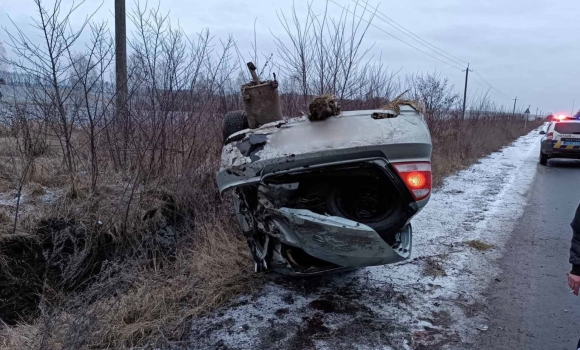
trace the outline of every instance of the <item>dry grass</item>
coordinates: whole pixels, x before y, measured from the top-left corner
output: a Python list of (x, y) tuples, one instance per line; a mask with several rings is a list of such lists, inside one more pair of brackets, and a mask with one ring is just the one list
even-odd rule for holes
[(464, 243), (471, 248), (480, 251), (485, 251), (493, 249), (496, 246), (489, 244), (488, 244), (480, 240), (471, 240), (469, 241), (464, 242)]
[[(126, 206), (127, 187), (119, 186), (125, 181), (122, 175), (109, 172), (104, 174), (98, 195), (91, 194), (85, 179), (81, 177), (79, 181), (79, 196), (74, 199), (64, 196), (57, 204), (41, 207), (27, 222), (25, 232), (33, 232), (44, 218), (58, 217), (69, 219), (86, 228), (95, 228), (95, 222), (102, 221), (107, 230), (94, 232), (98, 235), (107, 234), (120, 252), (126, 252), (130, 259), (113, 259), (112, 268), (104, 267), (93, 284), (80, 293), (68, 293), (60, 291), (45, 294), (46, 300), (42, 315), (34, 323), (0, 330), (0, 343), (3, 349), (19, 349), (34, 348), (42, 341), (47, 349), (162, 347), (185, 338), (190, 330), (190, 320), (209, 313), (239, 295), (250, 292), (260, 286), (260, 277), (253, 274), (246, 243), (231, 219), (225, 206), (214, 193), (215, 187), (209, 163), (208, 174), (195, 178), (197, 185), (185, 185), (171, 189), (136, 192), (136, 205), (129, 212), (129, 235), (121, 236), (123, 226), (119, 208)], [(481, 131), (482, 124), (466, 124), (461, 129), (470, 137), (455, 142), (442, 142), (445, 132), (433, 131), (434, 147), (433, 161), (436, 183), (440, 184), (444, 177), (468, 166), (480, 157), (509, 143), (523, 132), (516, 123), (487, 126), (486, 131)], [(199, 215), (188, 217), (180, 227), (182, 238), (173, 253), (163, 252), (161, 248), (152, 248), (150, 240), (144, 239), (138, 232), (153, 232), (163, 220), (160, 209), (166, 202), (159, 197), (159, 193), (166, 193), (186, 208), (193, 208)], [(46, 158), (37, 163), (38, 170), (33, 177), (35, 182), (27, 187), (38, 196), (41, 185), (54, 188), (62, 185), (63, 171), (58, 159)], [(436, 257), (425, 260), (424, 275), (433, 278), (446, 276), (444, 265), (445, 257)], [(153, 223), (144, 224), (141, 218), (153, 209), (157, 208)], [(467, 244), (475, 249), (488, 249), (486, 245), (473, 242)], [(485, 140), (488, 136), (495, 139), (486, 146)]]
[(0, 337), (0, 350), (30, 349), (40, 349), (40, 337), (38, 333), (39, 329), (36, 325), (23, 325), (13, 328), (7, 327), (3, 329), (0, 324), (0, 332), (3, 334)]
[(0, 137), (0, 157), (15, 157), (19, 156), (19, 153), (17, 147), (17, 140), (12, 137)]
[(9, 222), (11, 221), (11, 217), (5, 212), (1, 210), (0, 211), (0, 224), (4, 224)]
[(423, 115), (424, 111), (424, 107), (419, 101), (415, 100), (411, 100), (403, 99), (403, 96), (409, 92), (409, 89), (396, 97), (391, 101), (387, 104), (379, 108), (381, 109), (390, 110), (394, 111), (396, 115), (400, 115), (400, 106), (405, 105), (409, 106), (413, 108)]
[(236, 238), (229, 228), (222, 223), (202, 228), (208, 238), (195, 247), (183, 250), (179, 253), (176, 261), (170, 268), (157, 272), (141, 273), (141, 278), (129, 292), (120, 299), (117, 312), (104, 316), (114, 316), (102, 323), (104, 339), (94, 338), (97, 347), (112, 347), (117, 348), (133, 346), (144, 346), (154, 344), (162, 347), (164, 341), (179, 341), (190, 332), (190, 318), (200, 316), (241, 294), (251, 292), (254, 284), (249, 257), (246, 253), (247, 248), (244, 241)]
[[(44, 205), (40, 202), (30, 202), (37, 207), (19, 226), (19, 232), (29, 232), (32, 238), (61, 237), (47, 255), (48, 263), (64, 264), (70, 266), (59, 275), (50, 277), (49, 288), (43, 294), (44, 299), (42, 313), (33, 324), (0, 329), (0, 346), (4, 349), (22, 349), (35, 348), (41, 341), (46, 349), (119, 348), (145, 347), (157, 344), (162, 347), (187, 335), (191, 319), (203, 315), (240, 294), (250, 292), (259, 285), (259, 278), (252, 273), (252, 264), (245, 240), (240, 234), (225, 205), (214, 195), (215, 185), (203, 184), (198, 181), (213, 181), (213, 176), (196, 177), (199, 185), (169, 190), (161, 184), (152, 183), (132, 193), (131, 186), (124, 185), (123, 175), (105, 174), (98, 194), (91, 193), (87, 179), (81, 178), (77, 185), (77, 195), (73, 198), (61, 190), (62, 196), (55, 204)], [(76, 276), (90, 276), (90, 267), (102, 260), (101, 247), (106, 247), (111, 266), (104, 264), (90, 286), (74, 283)], [(175, 243), (160, 242), (168, 232), (166, 226), (178, 231)], [(38, 195), (43, 187), (35, 183), (30, 183), (24, 188)], [(0, 240), (0, 260), (6, 260), (4, 266), (15, 266), (9, 255), (2, 254)], [(69, 238), (70, 234), (85, 238), (77, 243)], [(53, 255), (60, 247), (68, 249), (66, 254)], [(13, 285), (20, 286), (22, 281), (16, 279)], [(16, 237), (2, 234), (8, 240)], [(27, 209), (30, 203), (25, 202), (22, 207)]]
[(32, 196), (41, 196), (45, 194), (46, 194), (46, 190), (39, 184), (34, 182), (30, 182), (32, 183), (29, 183), (28, 188)]
[[(231, 231), (232, 224), (226, 221), (217, 221), (201, 225), (196, 229), (202, 239), (181, 247), (173, 263), (164, 269), (143, 268), (135, 264), (118, 266), (110, 271), (118, 271), (110, 277), (96, 282), (92, 288), (83, 294), (71, 296), (63, 302), (52, 306), (53, 312), (40, 317), (35, 324), (6, 329), (3, 335), (3, 349), (29, 348), (42, 340), (48, 349), (113, 348), (117, 349), (137, 347), (165, 347), (184, 338), (190, 332), (190, 321), (227, 302), (236, 296), (250, 292), (257, 286), (258, 279), (252, 274), (251, 262), (245, 241)], [(87, 301), (97, 296), (101, 296), (94, 302)]]

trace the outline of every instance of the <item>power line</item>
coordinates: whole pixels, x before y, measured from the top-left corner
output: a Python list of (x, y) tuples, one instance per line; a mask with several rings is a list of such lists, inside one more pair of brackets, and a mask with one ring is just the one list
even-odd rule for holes
[[(416, 34), (406, 28), (400, 24), (377, 9), (374, 10), (379, 14), (379, 18), (383, 17), (383, 21), (389, 25), (413, 40), (451, 61), (457, 64), (462, 65), (469, 62), (466, 61), (449, 53), (446, 51), (430, 43)], [(368, 0), (363, 0), (364, 4), (368, 6), (369, 5)], [(358, 3), (358, 0), (352, 0), (353, 2)]]
[(493, 94), (498, 97), (510, 100), (514, 100), (512, 98), (506, 95), (498, 93), (497, 91), (492, 88), (489, 84), (485, 83), (478, 78), (477, 76), (473, 75), (471, 77), (476, 83), (489, 92)]
[[(375, 11), (373, 12), (366, 7), (370, 5), (368, 0), (362, 0), (366, 6), (363, 9), (363, 13), (369, 12), (387, 24), (424, 47), (432, 51), (436, 54), (442, 57), (441, 59), (394, 35), (354, 12), (333, 0), (328, 0), (345, 11), (364, 21), (382, 32), (395, 39), (416, 50), (453, 68), (466, 71), (457, 65), (462, 65), (459, 61), (467, 63), (468, 62), (441, 49), (415, 34), (380, 11), (375, 7), (370, 7)], [(471, 76), (476, 83), (499, 97), (512, 100), (511, 97), (496, 88), (475, 71), (473, 71), (478, 78)], [(358, 3), (357, 0), (352, 0), (353, 2)], [(483, 82), (479, 81), (480, 78)]]
[[(498, 96), (489, 86), (485, 84), (473, 75), (471, 77), (472, 81), (476, 83), (479, 87), (481, 87), (484, 92), (494, 94), (494, 96)], [(502, 97), (504, 96), (500, 96), (498, 97)]]
[[(476, 72), (478, 71), (474, 71), (475, 76), (476, 75), (486, 84), (494, 90), (501, 95), (502, 95), (507, 98), (508, 95), (499, 90), (492, 85), (484, 79), (481, 75)], [(510, 97), (509, 97), (510, 99), (512, 98)]]
[[(440, 59), (431, 55), (400, 39), (373, 24), (373, 26), (393, 37), (398, 40), (403, 42), (408, 45), (427, 55), (453, 67), (459, 69), (455, 64), (463, 65), (459, 61), (467, 63), (468, 62), (441, 49), (415, 34), (411, 31), (384, 14), (376, 8), (373, 8), (379, 19), (389, 25), (421, 45), (432, 51), (453, 63), (444, 62)], [(507, 99), (512, 99), (511, 97), (496, 88), (475, 71), (474, 72), (490, 89), (493, 92), (500, 97)], [(346, 10), (345, 8), (334, 1), (335, 0), (330, 0), (336, 5)], [(369, 4), (368, 0), (363, 0), (364, 4), (368, 6)], [(365, 6), (364, 12), (370, 11)], [(357, 3), (357, 0), (351, 0), (356, 3)], [(354, 13), (347, 10), (349, 12), (353, 14)], [(463, 68), (462, 71), (466, 71)], [(369, 21), (364, 20), (368, 23)]]
[[(462, 68), (452, 63), (450, 63), (430, 54), (430, 53), (426, 52), (415, 46), (397, 37), (376, 25), (370, 21), (360, 16), (353, 12), (349, 9), (339, 4), (333, 0), (328, 0), (341, 8), (345, 11), (362, 20), (391, 37), (399, 41), (432, 58), (437, 60), (458, 70), (462, 70)], [(365, 7), (364, 12), (368, 11)]]

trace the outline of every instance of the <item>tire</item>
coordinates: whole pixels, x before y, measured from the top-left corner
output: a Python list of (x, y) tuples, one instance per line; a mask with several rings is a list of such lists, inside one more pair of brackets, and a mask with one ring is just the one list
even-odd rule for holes
[(398, 226), (404, 213), (404, 206), (402, 200), (398, 196), (389, 195), (389, 191), (376, 180), (372, 180), (365, 183), (353, 184), (352, 183), (335, 185), (330, 191), (326, 203), (326, 209), (328, 214), (341, 217), (365, 224), (380, 233), (389, 232)]
[(233, 111), (229, 112), (224, 115), (223, 134), (223, 141), (225, 142), (229, 136), (239, 131), (249, 128), (248, 121), (245, 112), (242, 110)]
[(542, 152), (540, 150), (540, 156), (539, 163), (544, 166), (546, 166), (548, 161), (548, 156)]

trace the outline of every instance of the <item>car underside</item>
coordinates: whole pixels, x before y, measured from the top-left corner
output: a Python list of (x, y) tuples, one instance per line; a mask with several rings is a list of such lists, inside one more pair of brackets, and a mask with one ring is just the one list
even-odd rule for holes
[[(239, 224), (248, 242), (257, 271), (270, 270), (289, 275), (309, 275), (398, 262), (409, 258), (411, 253), (412, 233), (410, 221), (428, 201), (431, 188), (431, 170), (430, 166), (431, 144), (429, 133), (422, 116), (413, 108), (405, 105), (399, 115), (384, 110), (346, 112), (329, 120), (317, 122), (302, 119), (272, 123), (253, 129), (246, 129), (227, 137), (222, 155), (222, 165), (218, 174), (218, 184), (222, 193), (230, 192)], [(391, 117), (380, 120), (371, 117), (378, 112), (390, 113)]]
[(398, 181), (386, 162), (378, 160), (326, 166), (316, 170), (293, 172), (268, 177), (261, 184), (238, 188), (235, 192), (238, 218), (248, 237), (254, 260), (264, 268), (271, 269), (284, 273), (306, 274), (346, 267), (356, 267), (382, 264), (406, 259), (410, 255), (411, 229), (408, 220), (419, 210), (404, 185)]

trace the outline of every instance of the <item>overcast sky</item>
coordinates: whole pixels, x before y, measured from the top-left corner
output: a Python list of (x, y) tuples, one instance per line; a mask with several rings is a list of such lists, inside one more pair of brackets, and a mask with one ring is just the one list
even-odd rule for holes
[[(487, 89), (484, 80), (501, 92), (491, 91), (494, 102), (512, 107), (514, 97), (518, 95), (518, 106), (531, 105), (532, 114), (538, 108), (545, 111), (570, 111), (575, 97), (577, 110), (580, 105), (580, 42), (578, 38), (580, 31), (580, 1), (576, 0), (482, 0), (478, 1), (456, 0), (424, 0), (388, 1), (368, 0), (371, 5), (378, 6), (378, 10), (428, 42), (471, 64), (471, 68), (482, 77), (473, 74), (469, 86), (471, 94)], [(250, 52), (254, 34), (254, 21), (256, 20), (258, 51), (266, 53), (277, 52), (270, 32), (283, 35), (276, 11), (289, 12), (293, 2), (288, 0), (208, 0), (204, 1), (164, 0), (159, 4), (162, 11), (169, 11), (172, 22), (181, 26), (187, 34), (192, 34), (208, 27), (214, 35), (225, 38), (229, 33), (233, 34), (242, 52)], [(382, 54), (383, 60), (394, 70), (402, 69), (399, 74), (438, 71), (462, 92), (465, 73), (426, 55), (389, 36), (385, 31), (432, 54), (437, 55), (405, 36), (379, 18), (375, 19), (365, 39), (367, 45), (374, 45), (374, 54)], [(0, 0), (0, 24), (12, 31), (8, 16), (21, 28), (26, 28), (35, 10), (33, 0)], [(105, 0), (94, 19), (106, 19), (111, 26), (114, 22), (113, 16), (114, 0)], [(101, 2), (96, 0), (88, 0), (72, 23), (82, 23), (81, 13), (87, 14), (98, 8)], [(294, 4), (301, 15), (306, 12), (307, 0), (295, 0)], [(342, 8), (329, 2), (330, 16), (339, 16)], [(325, 6), (325, 0), (313, 0), (315, 11), (322, 13)], [(333, 0), (343, 6), (354, 5), (354, 0)], [(133, 0), (127, 0), (127, 13), (135, 6)], [(2, 31), (0, 40), (6, 40), (8, 36)], [(68, 7), (73, 1), (62, 0)], [(49, 4), (54, 0), (44, 0)]]

